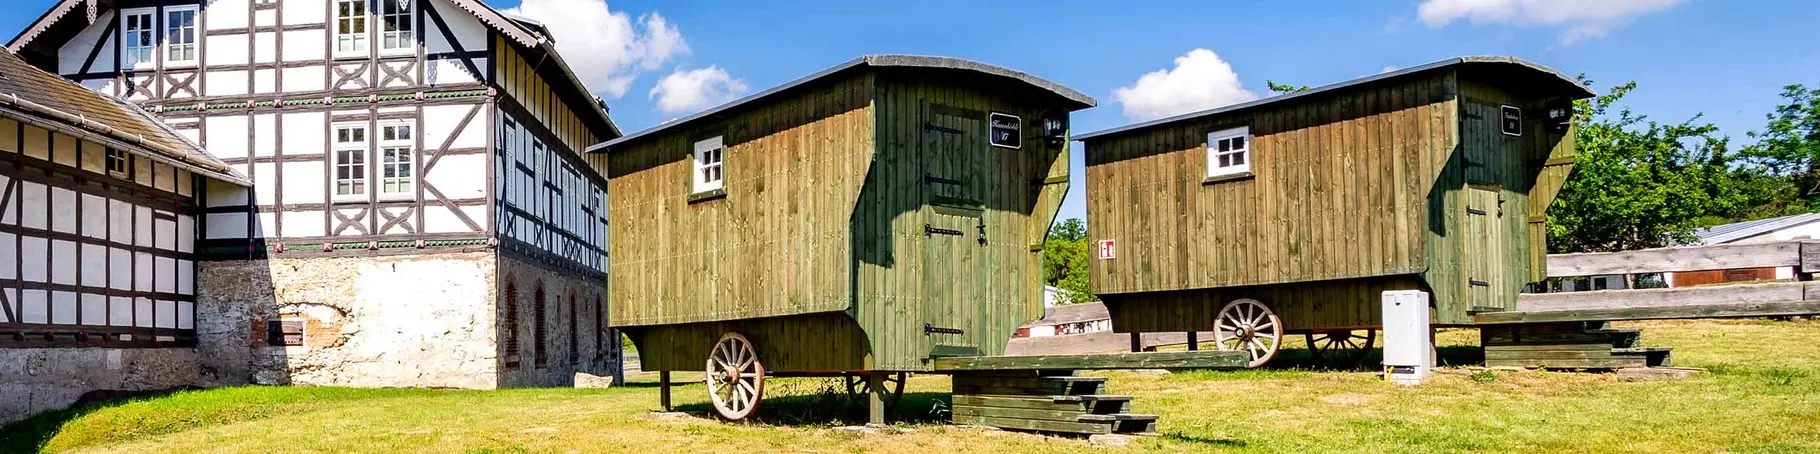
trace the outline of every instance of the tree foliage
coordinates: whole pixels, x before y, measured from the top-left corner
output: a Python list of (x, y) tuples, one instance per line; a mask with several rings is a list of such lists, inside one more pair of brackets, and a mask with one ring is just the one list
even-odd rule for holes
[(1054, 225), (1045, 241), (1043, 256), (1044, 283), (1068, 291), (1067, 300), (1062, 304), (1070, 304), (1097, 301), (1097, 297), (1088, 290), (1088, 267), (1089, 253), (1084, 222), (1078, 218), (1070, 218)]
[(1801, 84), (1787, 85), (1781, 94), (1784, 102), (1767, 115), (1767, 122), (1764, 130), (1747, 133), (1756, 142), (1740, 151), (1742, 159), (1758, 178), (1754, 187), (1761, 196), (1755, 202), (1753, 215), (1762, 217), (1820, 211), (1820, 87), (1810, 89)]
[(1612, 88), (1605, 94), (1576, 103), (1577, 151), (1575, 171), (1549, 210), (1549, 244), (1551, 252), (1595, 252), (1625, 250), (1684, 244), (1693, 241), (1692, 230), (1747, 210), (1753, 189), (1762, 183), (1735, 165), (1735, 155), (1728, 151), (1727, 141), (1712, 124), (1703, 122), (1699, 116), (1678, 123), (1662, 124), (1616, 104), (1637, 85), (1635, 81)]

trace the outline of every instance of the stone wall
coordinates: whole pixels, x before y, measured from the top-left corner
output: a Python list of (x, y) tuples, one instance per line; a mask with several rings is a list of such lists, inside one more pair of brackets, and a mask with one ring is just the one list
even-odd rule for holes
[[(606, 282), (557, 271), (503, 254), (500, 258), (499, 297), (496, 316), (503, 321), (517, 320), (512, 333), (506, 332), (502, 322), (500, 353), (500, 387), (595, 387), (623, 382), (620, 335), (606, 325)], [(539, 289), (543, 300), (544, 332), (540, 344), (537, 327)], [(515, 332), (517, 343), (516, 356), (509, 345)], [(515, 308), (518, 316), (512, 317), (506, 312)], [(508, 301), (515, 295), (515, 304)]]
[(198, 358), (193, 348), (106, 349), (100, 348), (46, 348), (42, 349), (0, 349), (0, 424), (23, 418), (37, 412), (69, 407), (85, 394), (96, 391), (151, 391), (203, 385), (208, 381), (199, 375)]
[[(402, 255), (368, 255), (275, 257), (261, 260), (199, 262), (197, 266), (197, 350), (203, 374), (215, 378), (209, 385), (227, 385), (248, 383), (374, 387), (434, 387), (492, 389), (500, 386), (494, 312), (496, 254), (490, 251), (444, 251)], [(301, 346), (271, 345), (267, 330), (273, 320), (302, 324)]]

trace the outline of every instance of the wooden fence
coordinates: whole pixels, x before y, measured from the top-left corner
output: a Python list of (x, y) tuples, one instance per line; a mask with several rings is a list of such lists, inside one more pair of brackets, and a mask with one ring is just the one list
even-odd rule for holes
[(1747, 317), (1820, 314), (1820, 282), (1811, 282), (1814, 273), (1820, 272), (1820, 241), (1784, 241), (1763, 243), (1678, 247), (1608, 253), (1558, 254), (1548, 256), (1549, 277), (1569, 277), (1687, 272), (1759, 268), (1792, 267), (1797, 280), (1723, 284), (1706, 286), (1521, 294), (1515, 311), (1476, 313), (1475, 322), (1482, 324), (1528, 323), (1575, 321)]

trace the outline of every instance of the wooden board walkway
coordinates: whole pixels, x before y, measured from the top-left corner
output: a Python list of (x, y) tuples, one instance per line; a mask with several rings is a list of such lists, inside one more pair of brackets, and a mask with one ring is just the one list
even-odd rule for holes
[(1068, 355), (1018, 356), (988, 356), (936, 358), (933, 366), (937, 373), (980, 371), (1036, 370), (1093, 370), (1116, 369), (1235, 369), (1244, 368), (1250, 360), (1244, 352), (1232, 351), (1180, 351), (1176, 352), (1156, 352)]

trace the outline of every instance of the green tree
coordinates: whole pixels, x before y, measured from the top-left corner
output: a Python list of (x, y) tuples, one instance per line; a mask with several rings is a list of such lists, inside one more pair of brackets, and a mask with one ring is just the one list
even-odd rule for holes
[(1070, 218), (1054, 225), (1044, 243), (1044, 283), (1069, 291), (1068, 300), (1061, 303), (1068, 304), (1097, 301), (1099, 299), (1089, 291), (1088, 280), (1088, 267), (1089, 253), (1084, 222), (1078, 218)]
[(1741, 151), (1742, 160), (1758, 173), (1754, 188), (1759, 196), (1754, 202), (1753, 217), (1764, 217), (1820, 211), (1820, 87), (1810, 88), (1800, 84), (1785, 86), (1781, 95), (1785, 102), (1766, 115), (1767, 123), (1763, 130), (1747, 133), (1756, 142)]
[(1745, 209), (1749, 201), (1749, 173), (1734, 166), (1734, 156), (1715, 126), (1700, 121), (1700, 115), (1679, 123), (1661, 124), (1616, 104), (1637, 85), (1633, 81), (1613, 88), (1603, 95), (1576, 103), (1577, 149), (1575, 172), (1548, 211), (1550, 252), (1602, 252), (1685, 244), (1693, 240), (1692, 231)]
[(1278, 94), (1285, 94), (1303, 91), (1310, 89), (1311, 88), (1305, 85), (1299, 86), (1287, 84), (1279, 83), (1273, 80), (1267, 80), (1266, 82), (1269, 90)]

